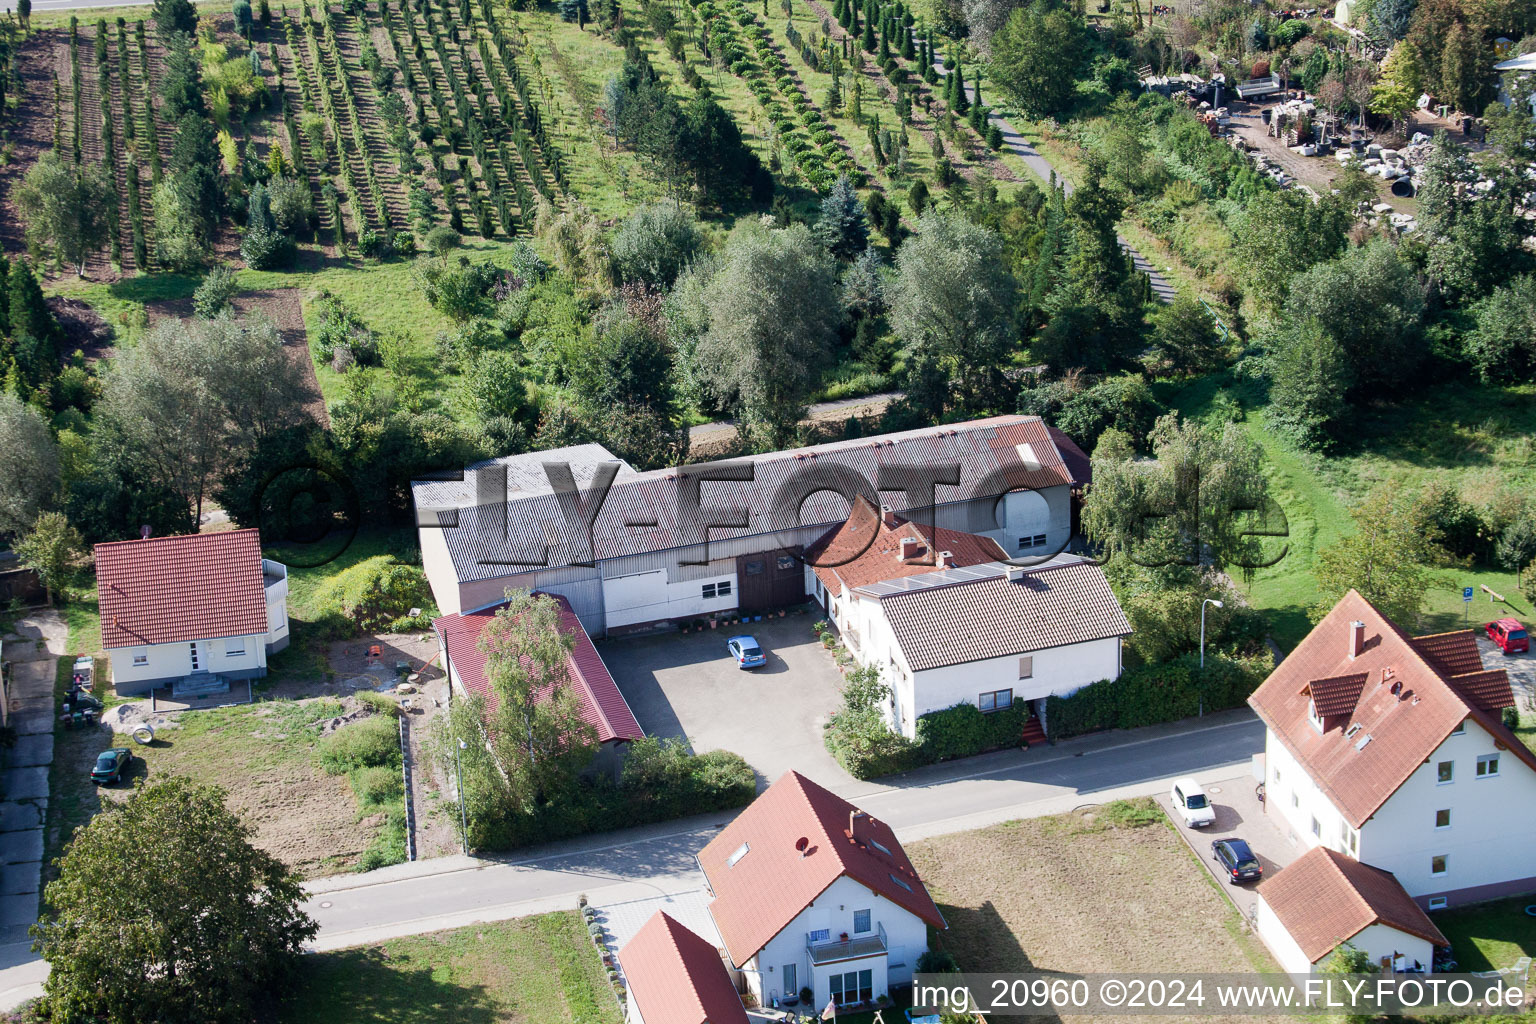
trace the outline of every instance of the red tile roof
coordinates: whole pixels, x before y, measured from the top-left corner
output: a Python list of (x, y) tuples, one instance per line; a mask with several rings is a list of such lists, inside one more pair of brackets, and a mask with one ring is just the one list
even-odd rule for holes
[[(568, 661), (568, 677), (580, 700), (582, 718), (596, 728), (601, 742), (640, 739), (644, 734), (612, 677), (568, 601), (561, 595), (549, 594), (561, 608), (561, 629), (572, 638), (572, 648)], [(488, 712), (494, 712), (498, 706), (498, 698), (485, 673), (487, 658), (478, 645), (483, 631), (494, 619), (501, 605), (471, 614), (452, 614), (433, 621), (440, 639), (446, 647), (453, 672), (468, 690), (485, 698)]]
[[(968, 533), (910, 522), (893, 514), (895, 526), (887, 525), (878, 509), (862, 496), (855, 503), (848, 519), (821, 537), (806, 551), (806, 558), (820, 580), (834, 595), (866, 584), (935, 571), (937, 552), (950, 551), (956, 567), (1005, 560), (1008, 556), (994, 540)], [(901, 543), (904, 537), (918, 542), (908, 562), (901, 561)]]
[(1366, 675), (1358, 673), (1329, 679), (1315, 680), (1309, 684), (1310, 695), (1318, 715), (1324, 718), (1352, 712), (1356, 706), (1367, 681)]
[(1446, 939), (1390, 872), (1367, 865), (1324, 847), (1316, 847), (1258, 885), (1257, 892), (1313, 964), (1369, 926), (1380, 923), (1441, 946), (1449, 944)]
[(1449, 676), (1481, 671), (1483, 666), (1474, 631), (1467, 629), (1459, 631), (1429, 635), (1412, 639), (1411, 644), (1442, 675)]
[[(933, 573), (933, 585), (880, 595), (885, 614), (909, 667), (913, 672), (1131, 634), (1132, 629), (1099, 566), (1078, 556), (1062, 555), (1049, 562), (1026, 568), (1020, 581), (1009, 580), (1004, 566), (991, 576), (949, 580), (944, 573)], [(875, 586), (862, 593), (886, 589)]]
[(268, 627), (259, 530), (246, 529), (217, 533), (188, 535), (99, 544), (94, 548), (103, 647), (116, 648), (266, 634)]
[[(734, 964), (741, 967), (837, 879), (846, 875), (937, 928), (948, 927), (889, 826), (863, 814), (854, 821), (855, 806), (792, 770), (775, 782), (699, 853), (698, 860), (715, 897), (709, 909)], [(745, 847), (746, 851), (732, 865), (727, 861)], [(804, 854), (797, 848), (801, 839), (807, 840)]]
[[(1535, 771), (1536, 756), (1503, 724), (1497, 710), (1483, 705), (1512, 703), (1503, 670), (1446, 676), (1440, 665), (1465, 666), (1464, 649), (1440, 638), (1410, 638), (1357, 592), (1350, 590), (1248, 700), (1250, 705), (1351, 825), (1358, 828), (1412, 775), (1463, 721), (1470, 718)], [(1355, 701), (1325, 720), (1321, 733), (1309, 721), (1308, 696), (1321, 685), (1331, 710), (1341, 705), (1336, 680), (1361, 675), (1367, 677)], [(1363, 650), (1351, 659), (1351, 624), (1354, 620), (1365, 623)]]
[(660, 910), (647, 921), (618, 955), (631, 996), (646, 1024), (748, 1024), (749, 1019), (716, 947)]

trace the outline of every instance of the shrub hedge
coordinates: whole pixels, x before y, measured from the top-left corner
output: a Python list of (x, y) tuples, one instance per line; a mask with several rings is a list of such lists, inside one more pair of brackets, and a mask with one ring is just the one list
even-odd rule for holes
[(1068, 697), (1051, 697), (1047, 700), (1046, 727), (1053, 740), (1111, 728), (1133, 728), (1195, 716), (1203, 703), (1206, 712), (1241, 706), (1269, 671), (1268, 660), (1263, 656), (1239, 659), (1211, 655), (1202, 671), (1197, 654), (1188, 654), (1163, 663), (1126, 669), (1117, 680), (1092, 683)]
[(737, 808), (749, 803), (756, 795), (756, 774), (740, 755), (718, 750), (695, 756), (680, 740), (647, 737), (630, 744), (618, 781), (606, 774), (581, 777), (569, 792), (551, 800), (536, 814), (476, 814), (474, 794), (470, 792), (469, 841), (472, 848), (486, 851), (507, 850), (539, 842), (657, 822), (684, 816)]
[(877, 714), (845, 710), (834, 716), (827, 726), (824, 741), (829, 752), (852, 776), (864, 780), (953, 759), (970, 756), (1018, 745), (1029, 713), (1026, 701), (1018, 698), (1008, 710), (984, 714), (975, 704), (963, 703), (918, 717), (915, 741), (890, 731)]

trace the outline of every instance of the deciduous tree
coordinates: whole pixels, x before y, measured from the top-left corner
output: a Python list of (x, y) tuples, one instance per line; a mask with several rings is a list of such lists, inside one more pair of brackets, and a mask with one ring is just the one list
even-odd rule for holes
[(1313, 609), (1314, 618), (1320, 619), (1352, 587), (1394, 621), (1408, 629), (1416, 627), (1429, 579), (1424, 565), (1434, 559), (1437, 539), (1413, 513), (1413, 496), (1394, 482), (1379, 486), (1350, 512), (1355, 530), (1319, 552), (1313, 572), (1319, 587), (1320, 602)]
[(16, 534), (32, 527), (39, 515), (51, 505), (57, 495), (60, 479), (60, 471), (57, 447), (45, 421), (39, 413), (13, 395), (0, 393), (0, 451), (6, 454), (0, 461), (0, 534)]
[(802, 225), (766, 230), (752, 225), (732, 236), (723, 254), (722, 265), (709, 282), (704, 295), (710, 318), (708, 330), (699, 340), (694, 358), (704, 388), (721, 406), (736, 413), (741, 431), (762, 449), (785, 447), (792, 439), (812, 388), (818, 381), (842, 312), (837, 300), (837, 283), (833, 262)]
[(241, 1023), (266, 1010), (292, 977), (303, 945), (318, 929), (301, 907), (306, 896), (297, 877), (273, 856), (251, 844), (252, 829), (224, 806), (224, 792), (177, 776), (139, 789), (123, 805), (110, 805), (76, 832), (59, 862), (59, 877), (47, 886), (43, 915), (33, 930), (36, 948), (51, 966), (44, 997), (52, 1020), (98, 1020), (114, 1024), (133, 1024), (145, 1020)]
[(48, 592), (50, 599), (67, 583), (71, 573), (83, 550), (83, 540), (64, 515), (57, 512), (42, 512), (34, 523), (14, 544), (16, 553), (26, 565), (35, 570)]
[(118, 199), (102, 163), (88, 163), (77, 167), (56, 151), (49, 150), (30, 168), (15, 193), (15, 200), (24, 220), (29, 244), (52, 251), (63, 261), (71, 265), (83, 277), (87, 258), (105, 245), (108, 236), (107, 205)]
[(1046, 0), (1036, 0), (1030, 6), (1012, 11), (1001, 29), (992, 36), (992, 80), (1033, 117), (1060, 116), (1069, 108), (1087, 51), (1086, 32), (1082, 19), (1064, 8), (1055, 7)]

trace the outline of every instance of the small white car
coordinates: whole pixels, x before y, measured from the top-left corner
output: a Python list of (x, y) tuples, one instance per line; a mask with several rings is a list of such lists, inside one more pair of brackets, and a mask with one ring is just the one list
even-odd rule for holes
[(1206, 793), (1197, 781), (1191, 777), (1184, 777), (1175, 781), (1171, 787), (1170, 798), (1175, 810), (1182, 819), (1185, 825), (1192, 828), (1200, 828), (1212, 824), (1215, 818), (1214, 809)]

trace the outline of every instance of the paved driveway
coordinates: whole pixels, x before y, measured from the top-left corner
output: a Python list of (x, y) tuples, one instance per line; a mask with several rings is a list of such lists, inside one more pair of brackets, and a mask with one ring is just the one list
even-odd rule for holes
[[(852, 780), (823, 748), (822, 727), (841, 702), (841, 678), (830, 655), (811, 634), (812, 616), (792, 613), (782, 618), (686, 634), (674, 631), (644, 637), (600, 641), (597, 647), (642, 728), (651, 735), (685, 737), (697, 753), (720, 748), (741, 754), (758, 773), (760, 788), (792, 768), (833, 789)], [(756, 636), (768, 656), (768, 665), (751, 671), (740, 671), (726, 653), (726, 640), (738, 632)]]
[(1474, 629), (1484, 667), (1490, 670), (1504, 669), (1509, 677), (1517, 708), (1528, 723), (1536, 709), (1536, 651), (1507, 655), (1485, 634), (1485, 620), (1472, 622), (1470, 628)]
[(1173, 809), (1166, 788), (1156, 799), (1182, 837), (1189, 843), (1194, 853), (1246, 920), (1253, 920), (1257, 882), (1233, 886), (1212, 856), (1211, 843), (1218, 839), (1237, 837), (1246, 840), (1263, 867), (1263, 877), (1268, 878), (1306, 851), (1306, 846), (1290, 834), (1288, 825), (1278, 811), (1269, 814), (1256, 796), (1254, 779), (1248, 774), (1203, 784), (1215, 811), (1214, 823), (1199, 830), (1186, 827)]

